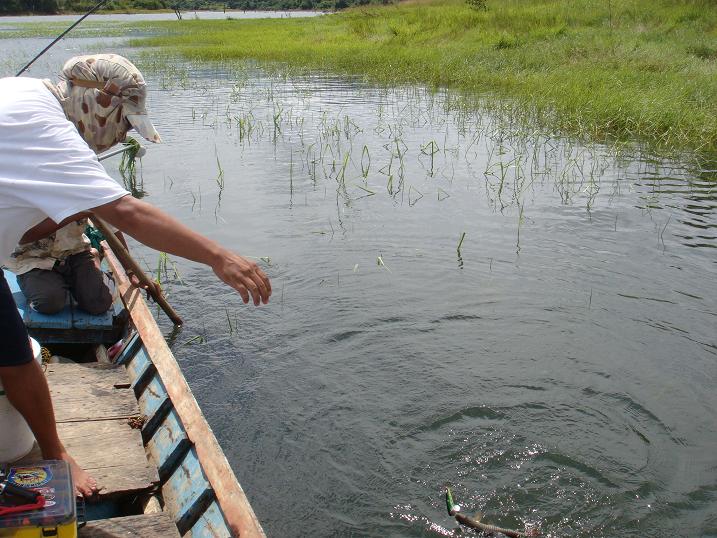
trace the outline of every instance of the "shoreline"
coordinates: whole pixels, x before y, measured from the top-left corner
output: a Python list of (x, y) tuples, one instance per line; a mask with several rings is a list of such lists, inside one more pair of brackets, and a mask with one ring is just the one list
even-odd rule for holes
[(717, 42), (708, 38), (717, 28), (717, 9), (706, 10), (699, 0), (687, 0), (677, 5), (655, 5), (648, 0), (618, 0), (586, 10), (568, 0), (515, 0), (509, 3), (488, 2), (486, 9), (475, 9), (462, 0), (411, 0), (399, 4), (383, 6), (370, 5), (346, 9), (330, 17), (272, 20), (192, 20), (180, 27), (159, 22), (156, 27), (169, 31), (160, 36), (132, 40), (132, 45), (164, 48), (189, 59), (204, 61), (254, 60), (308, 70), (316, 69), (340, 75), (357, 75), (377, 84), (416, 84), (513, 99), (519, 115), (550, 130), (595, 141), (634, 141), (663, 152), (688, 150), (713, 155), (717, 149)]

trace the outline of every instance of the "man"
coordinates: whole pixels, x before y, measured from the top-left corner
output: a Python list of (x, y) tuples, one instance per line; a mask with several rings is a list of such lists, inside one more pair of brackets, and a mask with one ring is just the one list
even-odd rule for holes
[[(246, 304), (252, 298), (255, 305), (267, 304), (272, 291), (269, 279), (255, 263), (222, 247), (215, 242), (194, 232), (157, 208), (134, 198), (109, 177), (95, 155), (124, 140), (128, 130), (133, 128), (149, 141), (160, 142), (160, 137), (146, 115), (146, 86), (141, 73), (126, 59), (116, 54), (74, 57), (63, 68), (60, 83), (27, 78), (0, 78), (0, 265), (9, 257), (18, 243), (28, 243), (48, 236), (66, 224), (93, 213), (148, 246), (210, 266), (219, 278), (238, 291)], [(9, 400), (24, 417), (34, 434), (45, 459), (64, 459), (69, 463), (78, 494), (88, 496), (97, 491), (97, 484), (67, 453), (58, 436), (48, 387), (43, 372), (32, 357), (27, 334), (4, 277), (0, 277), (0, 332), (5, 340), (0, 352), (0, 377)]]
[(65, 307), (68, 290), (72, 295), (79, 308), (91, 314), (96, 315), (106, 312), (110, 307), (113, 299), (109, 286), (101, 269), (99, 253), (93, 248), (85, 233), (88, 221), (86, 217), (68, 224), (48, 237), (29, 243), (18, 245), (5, 266), (16, 275), (19, 287), (31, 308), (40, 313), (51, 315), (59, 312)]

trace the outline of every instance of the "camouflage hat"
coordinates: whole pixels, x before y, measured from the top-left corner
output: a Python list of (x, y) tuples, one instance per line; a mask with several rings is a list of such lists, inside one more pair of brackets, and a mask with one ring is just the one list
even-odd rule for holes
[(110, 54), (98, 54), (74, 57), (67, 61), (60, 74), (62, 80), (57, 88), (63, 96), (63, 106), (67, 115), (77, 126), (82, 136), (95, 151), (100, 152), (124, 140), (128, 130), (134, 127), (139, 134), (151, 142), (160, 143), (161, 139), (148, 117), (145, 105), (147, 92), (145, 81), (139, 70), (128, 60), (120, 55)]

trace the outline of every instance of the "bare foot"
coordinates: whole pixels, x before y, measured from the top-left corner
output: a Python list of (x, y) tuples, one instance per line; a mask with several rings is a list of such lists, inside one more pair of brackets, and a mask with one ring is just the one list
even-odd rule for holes
[(68, 453), (64, 452), (61, 458), (69, 464), (72, 477), (75, 489), (76, 496), (89, 497), (97, 493), (99, 489), (96, 480), (88, 473), (77, 464), (77, 463)]

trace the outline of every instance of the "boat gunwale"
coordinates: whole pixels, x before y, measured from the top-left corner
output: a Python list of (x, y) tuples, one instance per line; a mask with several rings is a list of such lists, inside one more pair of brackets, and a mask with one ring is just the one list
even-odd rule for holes
[(165, 388), (172, 405), (180, 420), (190, 442), (195, 448), (199, 462), (211, 487), (228, 526), (235, 535), (244, 538), (266, 538), (264, 531), (211, 428), (207, 422), (175, 358), (149, 309), (143, 295), (143, 291), (131, 285), (129, 279), (117, 258), (107, 244), (102, 242), (103, 253), (113, 275), (119, 296), (127, 309), (131, 320)]

